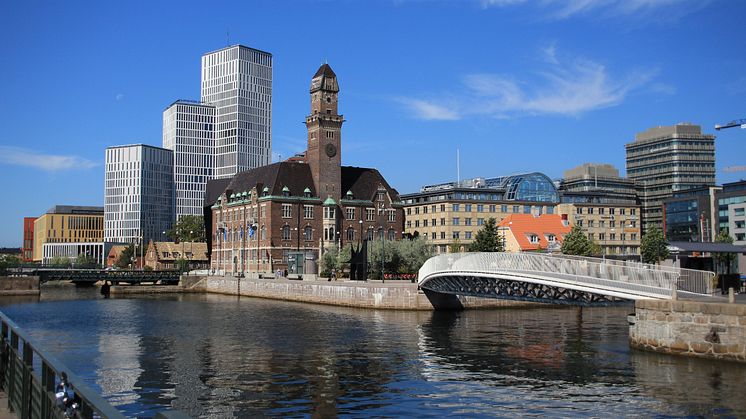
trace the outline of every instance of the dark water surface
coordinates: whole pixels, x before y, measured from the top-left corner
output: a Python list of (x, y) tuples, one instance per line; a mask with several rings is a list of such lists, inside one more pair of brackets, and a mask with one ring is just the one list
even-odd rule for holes
[(626, 317), (631, 307), (513, 309), (443, 313), (363, 310), (213, 295), (186, 295), (102, 300), (95, 289), (84, 290), (45, 288), (41, 299), (16, 297), (0, 299), (3, 311), (128, 416), (153, 416), (156, 411), (171, 406), (192, 416), (211, 417), (297, 416), (456, 417), (568, 417), (573, 416), (642, 417), (699, 416), (746, 417), (746, 365), (659, 355), (629, 350)]

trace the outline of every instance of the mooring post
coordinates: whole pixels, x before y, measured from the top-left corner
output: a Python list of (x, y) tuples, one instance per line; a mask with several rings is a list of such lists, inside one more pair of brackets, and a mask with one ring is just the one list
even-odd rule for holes
[(735, 297), (734, 288), (730, 287), (728, 293), (728, 302), (731, 303), (735, 303)]

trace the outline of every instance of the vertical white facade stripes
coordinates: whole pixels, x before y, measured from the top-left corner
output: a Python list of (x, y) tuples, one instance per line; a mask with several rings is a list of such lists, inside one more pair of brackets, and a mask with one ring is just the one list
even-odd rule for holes
[(173, 172), (175, 199), (175, 214), (176, 220), (185, 215), (203, 215), (203, 204), (207, 181), (213, 178), (214, 168), (214, 139), (215, 107), (207, 104), (180, 100), (175, 102), (163, 112), (163, 148), (172, 150), (174, 159)]
[(214, 138), (215, 142), (215, 178), (227, 178), (239, 172), (259, 167), (271, 163), (272, 64), (273, 59), (271, 54), (239, 45), (205, 54), (202, 58), (201, 83), (201, 101), (215, 105), (216, 109)]
[(171, 150), (141, 144), (111, 147), (106, 149), (105, 168), (104, 242), (124, 243), (146, 243), (150, 240), (159, 241), (165, 240), (164, 232), (172, 227), (174, 214), (173, 170), (173, 154)]

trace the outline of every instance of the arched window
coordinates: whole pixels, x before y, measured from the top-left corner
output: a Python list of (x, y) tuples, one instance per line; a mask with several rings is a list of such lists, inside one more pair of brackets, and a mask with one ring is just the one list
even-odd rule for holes
[(384, 237), (384, 232), (383, 228), (379, 228), (378, 233), (378, 237), (379, 239), (383, 239)]
[(348, 241), (354, 241), (355, 239), (355, 232), (354, 228), (350, 227), (347, 230), (347, 232), (346, 236)]
[(291, 238), (290, 227), (286, 225), (282, 227), (282, 239), (284, 240), (288, 240)]
[(335, 229), (334, 227), (330, 227), (329, 230), (329, 240), (331, 241), (335, 240)]
[(394, 230), (393, 229), (389, 229), (388, 232), (388, 240), (393, 241), (396, 239), (395, 234), (396, 234)]
[(304, 240), (309, 241), (313, 239), (313, 230), (310, 226), (306, 226), (304, 229)]
[(261, 228), (261, 232), (260, 237), (263, 241), (264, 240), (266, 239), (266, 226), (263, 225)]
[(374, 236), (374, 231), (372, 227), (368, 229), (367, 234), (367, 240), (373, 240)]

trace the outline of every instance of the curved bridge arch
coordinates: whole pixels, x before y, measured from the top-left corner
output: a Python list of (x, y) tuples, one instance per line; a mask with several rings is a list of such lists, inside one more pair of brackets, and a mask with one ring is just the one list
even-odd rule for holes
[(709, 295), (711, 283), (714, 273), (709, 272), (591, 258), (569, 257), (561, 255), (526, 253), (464, 253), (439, 255), (428, 260), (419, 271), (419, 284), (421, 288), (436, 293), (577, 305), (606, 305), (622, 301), (642, 299), (671, 299), (673, 289), (683, 293)]

